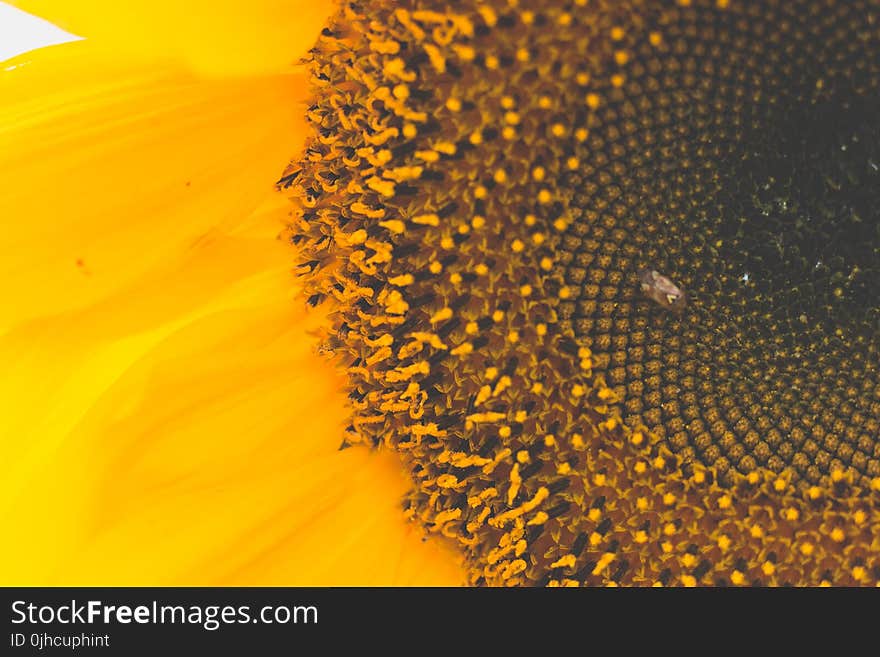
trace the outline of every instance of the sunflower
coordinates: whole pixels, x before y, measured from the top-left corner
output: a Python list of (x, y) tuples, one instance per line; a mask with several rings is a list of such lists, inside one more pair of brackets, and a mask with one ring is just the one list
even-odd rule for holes
[(311, 349), (315, 315), (307, 316), (292, 274), (289, 247), (279, 240), (288, 206), (272, 185), (304, 139), (305, 76), (292, 65), (313, 43), (331, 7), (317, 2), (88, 3), (51, 1), (15, 3), (86, 39), (34, 52), (4, 63), (0, 75), (0, 214), (3, 219), (3, 309), (0, 313), (0, 359), (2, 366), (3, 514), (2, 582), (6, 585), (327, 584), (458, 584), (465, 579), (456, 557), (401, 517), (400, 499), (408, 486), (394, 455), (337, 449), (346, 414), (340, 379)]
[[(16, 285), (16, 313), (3, 353), (14, 364), (15, 517), (28, 539), (8, 550), (84, 579), (134, 573), (162, 582), (198, 578), (224, 583), (319, 579), (299, 572), (338, 557), (320, 576), (345, 582), (369, 564), (354, 537), (369, 534), (367, 558), (395, 569), (403, 554), (411, 577), (494, 585), (876, 584), (880, 578), (880, 416), (877, 186), (880, 43), (877, 2), (698, 0), (444, 3), (352, 1), (340, 6), (313, 44), (279, 19), (291, 9), (241, 14), (217, 25), (135, 18), (145, 38), (119, 39), (128, 16), (70, 17), (73, 30), (103, 40), (141, 66), (116, 88), (92, 68), (86, 84), (72, 77), (69, 57), (52, 69), (54, 94), (69, 105), (58, 83), (122, 106), (98, 117), (111, 139), (81, 138), (79, 148), (26, 134), (33, 113), (19, 108), (22, 142), (46, 148), (30, 168), (9, 165), (11, 190), (31, 191), (31, 206), (9, 192), (15, 214), (52, 228), (11, 252), (32, 268), (4, 277)], [(261, 204), (229, 194), (262, 188), (283, 134), (306, 141), (277, 184), (294, 201), (284, 211), (291, 250), (271, 241), (280, 196)], [(266, 97), (248, 85), (273, 79), (296, 41), (306, 44), (311, 86), (303, 130), (292, 119), (269, 122), (306, 95), (289, 76)], [(686, 291), (688, 304), (674, 313), (638, 294), (641, 270), (667, 274)], [(79, 250), (74, 272), (88, 280), (116, 267), (100, 288), (59, 290), (61, 260)], [(164, 133), (175, 157), (131, 142), (131, 117)], [(404, 487), (395, 462), (378, 462), (364, 446), (399, 455), (411, 483), (404, 505), (409, 531), (393, 508)], [(194, 76), (228, 92), (200, 104), (187, 95)], [(253, 184), (191, 174), (222, 163)], [(236, 148), (231, 126), (263, 135), (259, 148)], [(293, 260), (310, 314), (299, 312), (288, 270)], [(101, 143), (129, 156), (123, 165), (86, 147)], [(82, 230), (94, 208), (104, 208), (102, 227), (86, 237)], [(205, 37), (228, 26), (246, 49)], [(157, 121), (156, 107), (185, 114), (188, 122)], [(206, 188), (214, 204), (187, 206), (192, 192)], [(321, 362), (302, 333), (307, 325), (320, 336)], [(443, 537), (465, 557), (464, 572), (443, 549)], [(159, 70), (144, 58), (159, 49), (172, 68)], [(120, 55), (89, 60), (122, 69)], [(264, 19), (266, 34), (239, 31)], [(183, 57), (186, 79), (169, 74)], [(248, 513), (278, 499), (256, 521)], [(40, 106), (26, 90), (20, 108)], [(418, 526), (437, 539), (419, 543)], [(259, 101), (259, 116), (241, 109)]]
[(456, 542), (465, 556), (470, 583), (480, 585), (875, 585), (880, 581), (880, 4), (875, 0), (614, 0), (398, 2), (362, 0), (343, 5), (308, 56), (315, 95), (307, 113), (313, 131), (302, 158), (292, 162), (278, 184), (296, 201), (289, 229), (310, 303), (327, 311), (322, 348), (347, 370), (351, 414), (343, 445), (382, 445), (401, 453), (414, 483), (405, 508), (415, 522)]

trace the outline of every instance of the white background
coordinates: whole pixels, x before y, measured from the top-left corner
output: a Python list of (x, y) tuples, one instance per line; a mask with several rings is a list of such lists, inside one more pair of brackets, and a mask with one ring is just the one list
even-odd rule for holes
[(80, 38), (72, 35), (49, 23), (19, 10), (3, 2), (0, 2), (0, 62), (33, 49), (45, 46), (76, 40)]

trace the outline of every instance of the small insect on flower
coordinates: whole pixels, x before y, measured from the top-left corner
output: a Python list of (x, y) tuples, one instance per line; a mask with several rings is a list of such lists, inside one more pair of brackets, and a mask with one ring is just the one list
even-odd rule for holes
[(660, 306), (675, 313), (680, 313), (687, 304), (687, 296), (684, 291), (675, 284), (667, 277), (652, 269), (645, 268), (638, 272), (641, 291)]

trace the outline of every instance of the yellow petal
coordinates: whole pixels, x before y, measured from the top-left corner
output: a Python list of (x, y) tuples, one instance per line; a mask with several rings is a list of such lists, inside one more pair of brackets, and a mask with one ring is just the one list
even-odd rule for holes
[[(45, 390), (42, 400), (14, 401), (13, 414), (28, 418), (38, 431), (8, 437), (9, 472), (4, 476), (3, 522), (16, 528), (17, 540), (3, 544), (3, 583), (54, 584), (458, 584), (462, 577), (451, 556), (432, 542), (424, 545), (402, 518), (399, 501), (406, 484), (391, 454), (380, 457), (362, 449), (337, 450), (346, 412), (338, 380), (311, 350), (306, 317), (293, 302), (286, 247), (259, 239), (262, 260), (245, 238), (228, 237), (208, 245), (176, 274), (181, 279), (210, 277), (219, 262), (231, 262), (239, 278), (206, 304), (194, 297), (189, 311), (148, 332), (104, 338), (95, 337), (96, 309), (73, 313), (48, 323), (37, 333), (0, 343), (0, 353), (15, 375), (0, 390), (6, 399), (17, 397), (13, 386)], [(172, 291), (159, 279), (153, 289), (139, 289), (146, 308), (128, 312), (151, 314), (150, 306)]]
[(253, 0), (125, 0), (14, 0), (11, 4), (50, 21), (68, 31), (101, 43), (112, 49), (119, 58), (142, 57), (168, 59), (184, 63), (200, 74), (224, 76), (286, 71), (310, 47), (335, 4), (327, 1)]
[[(0, 423), (4, 463), (0, 487), (0, 522), (16, 532), (0, 551), (2, 584), (294, 584), (461, 583), (462, 573), (453, 554), (434, 540), (427, 542), (401, 517), (400, 500), (406, 485), (396, 462), (361, 450), (337, 451), (345, 412), (340, 380), (311, 351), (310, 323), (295, 300), (289, 247), (277, 238), (287, 201), (271, 193), (273, 181), (299, 145), (301, 131), (295, 118), (304, 91), (295, 78), (280, 76), (248, 80), (201, 82), (175, 71), (134, 70), (121, 78), (103, 75), (119, 67), (92, 57), (89, 45), (73, 44), (63, 59), (48, 50), (0, 77), (0, 92), (11, 101), (0, 110), (0, 214), (3, 218), (0, 329), (0, 396), (4, 400)], [(81, 74), (86, 60), (100, 67)]]
[(0, 110), (0, 215), (5, 220), (0, 240), (4, 255), (0, 265), (0, 293), (5, 302), (0, 312), (0, 330), (35, 316), (60, 313), (108, 298), (168, 260), (194, 248), (217, 231), (235, 223), (264, 197), (290, 157), (302, 143), (297, 115), (304, 92), (300, 78), (280, 76), (229, 81), (202, 81), (174, 71), (137, 69), (126, 72), (95, 58), (89, 43), (83, 42), (61, 46), (68, 53), (59, 60), (56, 48), (38, 52), (34, 62), (0, 74), (0, 96), (10, 100)]

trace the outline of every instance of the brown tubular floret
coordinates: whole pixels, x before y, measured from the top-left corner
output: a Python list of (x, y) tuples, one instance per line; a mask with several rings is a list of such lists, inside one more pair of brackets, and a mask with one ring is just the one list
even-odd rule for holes
[[(495, 585), (877, 584), (880, 579), (880, 397), (875, 298), (860, 286), (860, 272), (877, 273), (869, 252), (852, 249), (858, 269), (780, 292), (737, 282), (743, 267), (762, 267), (771, 283), (779, 266), (796, 267), (805, 249), (821, 249), (821, 231), (792, 247), (782, 228), (778, 245), (763, 238), (772, 222), (788, 227), (790, 204), (768, 207), (756, 171), (776, 157), (775, 151), (755, 155), (762, 143), (792, 144), (788, 131), (764, 133), (796, 108), (824, 107), (845, 96), (849, 108), (880, 94), (880, 10), (875, 0), (609, 2), (543, 2), (537, 11), (507, 3), (371, 2), (346, 4), (310, 56), (316, 98), (307, 113), (315, 132), (305, 154), (281, 179), (298, 201), (291, 229), (311, 303), (332, 303), (326, 344), (347, 367), (353, 415), (345, 443), (383, 444), (405, 455), (414, 482), (406, 513), (426, 528), (456, 541), (467, 556), (471, 583)], [(653, 312), (638, 291), (638, 269), (651, 262), (698, 296), (680, 315)], [(808, 198), (775, 176), (781, 197)], [(836, 299), (861, 301), (834, 311)]]

